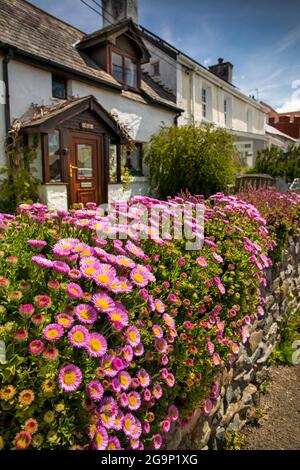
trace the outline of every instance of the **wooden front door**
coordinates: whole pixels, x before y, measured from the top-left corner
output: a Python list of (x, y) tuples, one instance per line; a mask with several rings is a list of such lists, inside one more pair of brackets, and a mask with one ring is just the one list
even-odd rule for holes
[(95, 202), (99, 204), (103, 202), (104, 186), (103, 188), (104, 180), (103, 153), (102, 146), (102, 137), (97, 135), (82, 133), (71, 133), (70, 150), (70, 163), (69, 168), (70, 190), (70, 195), (71, 203), (80, 203)]

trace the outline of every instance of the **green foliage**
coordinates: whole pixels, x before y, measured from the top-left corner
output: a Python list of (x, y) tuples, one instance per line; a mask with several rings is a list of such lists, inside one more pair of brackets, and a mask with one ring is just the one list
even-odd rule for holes
[(244, 446), (246, 442), (245, 436), (240, 431), (232, 430), (234, 431), (229, 431), (225, 433), (225, 441), (224, 450), (241, 450)]
[(248, 423), (253, 426), (259, 426), (261, 423), (262, 418), (267, 414), (266, 410), (261, 408), (255, 407), (251, 409), (249, 414), (248, 415)]
[(182, 190), (188, 190), (193, 194), (203, 194), (207, 196), (219, 191), (224, 191), (227, 184), (233, 183), (233, 178), (236, 171), (236, 164), (238, 160), (237, 153), (233, 138), (224, 130), (215, 128), (211, 125), (206, 124), (201, 126), (193, 125), (188, 125), (177, 127), (162, 128), (159, 134), (152, 136), (145, 159), (150, 171), (151, 185), (162, 197), (178, 194)]
[(255, 167), (249, 172), (254, 173), (263, 173), (271, 175), (273, 177), (285, 177), (290, 183), (295, 178), (300, 178), (300, 147), (290, 146), (286, 152), (273, 145), (271, 147), (258, 152), (257, 155)]
[(269, 364), (293, 365), (292, 358), (294, 351), (292, 345), (295, 340), (300, 340), (300, 312), (298, 308), (295, 308), (287, 317), (284, 323), (281, 336), (281, 340), (274, 350), (269, 358)]
[(269, 387), (271, 384), (272, 383), (271, 380), (267, 379), (265, 380), (259, 385), (258, 389), (259, 393), (266, 394), (268, 392), (269, 388)]
[(6, 151), (6, 154), (9, 164), (1, 169), (0, 174), (1, 174), (0, 187), (0, 211), (13, 213), (18, 204), (23, 203), (31, 203), (38, 200), (38, 188), (41, 182), (33, 175), (36, 171), (33, 165), (36, 159), (36, 141), (32, 147), (24, 146), (22, 138), (16, 134), (11, 134), (8, 140)]

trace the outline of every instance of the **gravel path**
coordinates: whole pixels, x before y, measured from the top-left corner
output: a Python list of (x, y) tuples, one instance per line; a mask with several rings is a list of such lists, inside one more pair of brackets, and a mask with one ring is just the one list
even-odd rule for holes
[(244, 434), (246, 438), (246, 444), (244, 449), (255, 450), (300, 450), (300, 366), (286, 367), (278, 367), (272, 366), (270, 369), (270, 377), (272, 381), (268, 387), (266, 393), (260, 395), (259, 402), (257, 406), (259, 415), (261, 409), (266, 412), (259, 420), (257, 426), (249, 425), (244, 429)]

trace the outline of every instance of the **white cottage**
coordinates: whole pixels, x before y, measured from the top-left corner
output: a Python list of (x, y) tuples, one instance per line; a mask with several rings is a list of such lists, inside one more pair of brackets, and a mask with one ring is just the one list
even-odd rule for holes
[[(42, 182), (41, 199), (51, 207), (64, 208), (75, 202), (95, 201), (99, 204), (114, 199), (147, 192), (147, 170), (143, 162), (143, 144), (149, 141), (152, 134), (159, 132), (162, 125), (173, 125), (181, 111), (176, 104), (176, 96), (159, 85), (150, 77), (142, 72), (142, 65), (150, 61), (150, 54), (142, 39), (141, 31), (130, 18), (123, 18), (115, 24), (110, 24), (100, 30), (88, 35), (43, 11), (24, 0), (0, 0), (0, 166), (6, 165), (5, 140), (13, 122), (20, 126), (25, 142), (37, 142), (38, 158), (36, 164), (39, 178)], [(131, 182), (125, 194), (122, 188), (123, 167), (131, 174)], [(131, 145), (129, 150), (122, 151), (122, 145), (128, 143), (128, 134)]]

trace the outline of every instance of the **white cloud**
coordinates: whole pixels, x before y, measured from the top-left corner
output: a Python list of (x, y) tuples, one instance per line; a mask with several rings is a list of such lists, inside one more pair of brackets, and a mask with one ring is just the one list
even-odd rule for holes
[(209, 65), (212, 61), (211, 57), (208, 57), (204, 59), (203, 63), (205, 66)]
[(299, 40), (300, 40), (300, 25), (297, 27), (290, 31), (285, 35), (284, 35), (280, 41), (278, 41), (275, 51), (276, 53), (280, 53), (284, 51), (290, 47), (294, 44)]
[(292, 87), (295, 91), (292, 92), (291, 97), (284, 102), (280, 107), (275, 110), (280, 113), (285, 112), (300, 111), (300, 80), (296, 80), (292, 82)]

